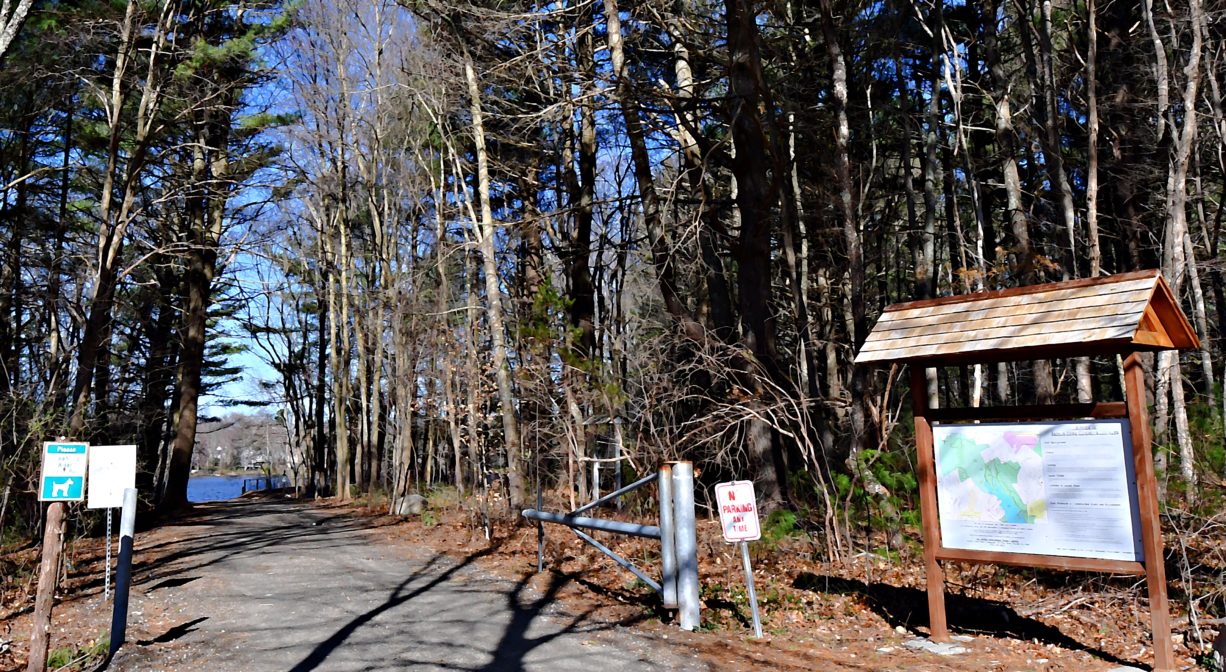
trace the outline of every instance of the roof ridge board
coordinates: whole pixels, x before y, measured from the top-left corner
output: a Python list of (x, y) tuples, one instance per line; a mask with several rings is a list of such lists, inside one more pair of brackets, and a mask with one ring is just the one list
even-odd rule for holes
[[(970, 351), (975, 350), (972, 346), (990, 341), (1019, 340), (1038, 337), (1048, 337), (1055, 343), (1075, 343), (1081, 341), (1061, 341), (1059, 337), (1074, 333), (1117, 331), (1122, 335), (1107, 338), (1131, 338), (1137, 331), (1136, 325), (1099, 325), (1089, 326), (1070, 324), (1070, 328), (1045, 331), (1041, 333), (1021, 333), (987, 336), (983, 336), (979, 338), (946, 340), (940, 337), (960, 334), (961, 332), (952, 331), (934, 335), (931, 341), (911, 346), (902, 346), (917, 350), (925, 348), (938, 347), (968, 346)], [(866, 340), (860, 351), (878, 351), (899, 349), (901, 341), (915, 340), (915, 336), (893, 339)], [(998, 329), (1008, 329), (1014, 327), (1002, 327)]]
[[(950, 352), (934, 351), (939, 347), (947, 344), (878, 350), (861, 350), (854, 359), (857, 364), (878, 361), (893, 361), (900, 362), (916, 360), (975, 362), (977, 355), (993, 356), (1010, 355), (998, 361), (1020, 361), (1028, 359), (1047, 359), (1103, 355), (1110, 351), (1151, 350), (1142, 344), (1133, 343), (1130, 336), (1108, 336), (1103, 334), (1088, 340), (1082, 340), (1028, 344), (1003, 344), (995, 342), (1005, 339), (994, 339), (976, 342), (980, 347)], [(1101, 334), (1110, 329), (1087, 329), (1079, 331), (1088, 334)], [(882, 356), (892, 352), (907, 351), (896, 355)], [(1023, 340), (1036, 337), (1032, 336), (1012, 339)], [(988, 358), (980, 361), (993, 361)]]
[[(926, 310), (947, 305), (952, 305), (960, 309), (938, 313), (942, 315), (954, 315), (967, 312), (993, 309), (980, 304), (1003, 298), (1011, 298), (1016, 295), (998, 296), (979, 296), (967, 294), (958, 296), (964, 301), (933, 305), (912, 305), (920, 302), (915, 302), (903, 304), (894, 304), (885, 308), (878, 321), (890, 322), (928, 317), (928, 314), (916, 316), (898, 317), (898, 313), (913, 310)], [(1136, 292), (1152, 292), (1152, 287), (1125, 289), (1110, 287), (1111, 291), (1105, 291), (1091, 296), (1096, 297), (1116, 296)], [(1035, 302), (1029, 305), (1035, 306), (1065, 301), (1084, 300), (1091, 297), (1072, 297), (1064, 296)], [(1059, 287), (1046, 291), (1061, 291), (1078, 288)], [(975, 296), (972, 300), (964, 298)], [(1147, 294), (1146, 301), (1150, 300)]]
[(891, 304), (884, 309), (883, 313), (914, 308), (937, 306), (951, 303), (970, 302), (1013, 296), (1018, 296), (1062, 289), (1072, 289), (1097, 285), (1161, 277), (1160, 269), (1148, 269), (1098, 277), (1046, 283), (964, 294), (955, 295)]
[[(1144, 308), (1148, 304), (1149, 298), (1126, 301), (1114, 301), (1073, 308), (1046, 308), (1016, 315), (989, 316), (980, 316), (969, 319), (963, 318), (947, 320), (937, 320), (961, 314), (986, 312), (1003, 309), (999, 307), (993, 308), (978, 308), (973, 311), (961, 311), (922, 316), (897, 318), (892, 320), (879, 322), (883, 329), (891, 331), (916, 328), (924, 326), (954, 325), (993, 319), (1007, 319), (1011, 317), (1024, 317), (1061, 314), (1071, 310), (1092, 310), (1105, 309), (1111, 311), (1094, 317), (1101, 317), (1130, 314)], [(1076, 299), (1059, 299), (1053, 301), (1041, 302), (1038, 306)], [(908, 325), (902, 323), (918, 323)]]

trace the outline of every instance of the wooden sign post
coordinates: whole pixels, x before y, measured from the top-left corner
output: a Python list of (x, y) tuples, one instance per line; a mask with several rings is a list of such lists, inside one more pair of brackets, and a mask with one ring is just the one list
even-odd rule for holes
[(49, 651), (51, 614), (63, 545), (66, 502), (83, 500), (87, 464), (88, 444), (72, 442), (49, 442), (44, 444), (39, 487), (39, 500), (49, 502), (47, 512), (34, 611), (31, 618), (32, 628), (27, 671), (32, 672), (43, 672)]
[[(1141, 352), (1199, 347), (1199, 342), (1160, 273), (1144, 272), (920, 301), (887, 307), (855, 359), (857, 364), (903, 362), (910, 366), (931, 638), (940, 642), (948, 639), (941, 560), (1145, 575), (1150, 605), (1155, 671), (1174, 671), (1163, 547)], [(1124, 356), (1125, 402), (930, 409), (924, 370), (929, 367), (1107, 355)], [(994, 432), (1019, 443), (1004, 449), (976, 442), (970, 452), (991, 453), (997, 476), (1004, 463), (998, 453), (1018, 459), (1003, 469), (1017, 481), (1024, 462), (1044, 465), (1027, 486), (1039, 489), (1027, 511), (1020, 496), (992, 517), (978, 510), (973, 524), (942, 519), (942, 509), (965, 503), (941, 500), (941, 493), (953, 497), (959, 478), (976, 476), (944, 468), (945, 450), (967, 450), (936, 445), (934, 422), (948, 439), (958, 432)], [(1093, 445), (1086, 455), (1101, 468), (1099, 507), (1078, 511), (1074, 500), (1061, 501), (1063, 511), (1048, 510), (1064, 488), (1082, 489), (1077, 469), (1055, 470), (1056, 483), (1046, 483), (1047, 460), (1063, 459), (1068, 466), (1081, 459), (1083, 433)], [(1032, 534), (1039, 519), (1052, 526), (1060, 515), (1066, 526), (1103, 516), (1115, 526), (1088, 541), (1066, 534), (1064, 539)], [(1037, 425), (982, 425), (993, 422), (1056, 421)], [(1035, 428), (1051, 429), (1040, 444)], [(1010, 453), (1020, 448), (1034, 448), (1036, 455)], [(1059, 430), (1062, 421), (1085, 421)], [(943, 529), (957, 537), (943, 539)]]

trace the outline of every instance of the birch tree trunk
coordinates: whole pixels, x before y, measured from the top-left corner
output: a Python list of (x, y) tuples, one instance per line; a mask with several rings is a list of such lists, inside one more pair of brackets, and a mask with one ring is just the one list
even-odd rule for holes
[[(1192, 26), (1192, 39), (1183, 73), (1185, 79), (1182, 98), (1181, 119), (1173, 109), (1159, 109), (1160, 115), (1165, 118), (1173, 143), (1171, 160), (1168, 167), (1166, 198), (1166, 231), (1163, 247), (1163, 271), (1177, 299), (1182, 294), (1183, 282), (1189, 266), (1187, 212), (1187, 176), (1197, 128), (1197, 94), (1200, 81), (1200, 64), (1203, 29), (1203, 13), (1200, 0), (1189, 0), (1188, 18)], [(1196, 474), (1194, 462), (1194, 451), (1189, 433), (1180, 361), (1177, 354), (1163, 351), (1159, 356), (1159, 376), (1163, 375), (1163, 362), (1166, 366), (1167, 383), (1170, 387), (1172, 408), (1175, 418), (1176, 434), (1180, 455), (1181, 474), (1186, 485), (1189, 502), (1194, 502), (1196, 497)], [(1150, 0), (1146, 0), (1145, 7), (1155, 46), (1156, 71), (1159, 75), (1159, 91), (1169, 91), (1169, 81), (1164, 81), (1166, 70), (1165, 51), (1154, 27)]]
[[(985, 43), (992, 87), (992, 96), (996, 109), (995, 136), (1002, 159), (1003, 181), (1006, 194), (1006, 204), (1011, 230), (1016, 242), (1015, 274), (1025, 283), (1035, 283), (1039, 276), (1030, 239), (1027, 215), (1022, 202), (1022, 191), (1017, 156), (1017, 147), (1011, 105), (1011, 93), (1012, 83), (1004, 67), (999, 48), (996, 19), (998, 3), (994, 0), (989, 5), (989, 16), (985, 24)], [(1040, 403), (1050, 403), (1054, 396), (1051, 362), (1044, 360), (1037, 360), (1033, 367), (1036, 394)]]
[(1089, 262), (1089, 277), (1096, 278), (1101, 274), (1101, 254), (1098, 223), (1098, 194), (1099, 186), (1098, 163), (1098, 145), (1099, 123), (1097, 85), (1098, 37), (1096, 0), (1087, 0), (1088, 30), (1088, 46), (1086, 62), (1087, 112), (1087, 133), (1088, 139), (1086, 177), (1086, 212), (1087, 242)]
[[(33, 0), (18, 0), (17, 4), (12, 9), (10, 13), (0, 13), (0, 58), (2, 58), (15, 38), (29, 10), (33, 4)], [(9, 9), (10, 3), (6, 1), (3, 5), (5, 12)]]
[[(835, 173), (838, 189), (838, 202), (836, 207), (841, 220), (841, 227), (848, 258), (848, 288), (852, 327), (853, 351), (858, 351), (869, 333), (864, 298), (865, 276), (861, 236), (856, 215), (850, 168), (849, 146), (850, 132), (847, 112), (848, 90), (846, 66), (835, 27), (833, 11), (829, 0), (820, 0), (821, 27), (832, 74), (832, 91), (835, 104)], [(850, 447), (847, 466), (864, 481), (865, 489), (876, 498), (885, 516), (891, 518), (894, 514), (888, 491), (863, 463), (864, 451), (868, 446), (869, 435), (867, 411), (865, 405), (867, 382), (864, 367), (853, 366), (850, 379), (851, 408), (850, 419)]]
[(525, 486), (521, 475), (520, 440), (512, 390), (511, 372), (507, 361), (501, 292), (495, 244), (496, 230), (490, 200), (490, 181), (480, 87), (471, 57), (465, 49), (464, 54), (464, 69), (470, 100), (474, 142), (478, 168), (477, 188), (480, 205), (480, 222), (476, 229), (479, 249), (482, 256), (487, 298), (487, 317), (489, 324), (493, 358), (502, 418), (504, 447), (506, 458), (510, 505), (517, 510), (525, 500)]

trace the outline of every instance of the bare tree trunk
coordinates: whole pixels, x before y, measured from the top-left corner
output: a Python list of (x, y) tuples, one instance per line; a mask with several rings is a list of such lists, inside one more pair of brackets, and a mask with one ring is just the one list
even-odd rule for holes
[(9, 1), (3, 4), (4, 12), (0, 12), (0, 58), (4, 55), (17, 34), (29, 10), (33, 4), (33, 0), (20, 0), (9, 14)]
[[(836, 209), (841, 219), (843, 238), (847, 249), (849, 276), (848, 288), (853, 342), (853, 351), (858, 351), (868, 334), (868, 328), (864, 294), (865, 276), (861, 237), (854, 205), (854, 195), (851, 177), (849, 149), (850, 131), (847, 112), (848, 90), (846, 66), (836, 31), (830, 0), (820, 0), (822, 32), (832, 72), (832, 87), (835, 104), (835, 172), (838, 188), (838, 203)], [(866, 404), (868, 382), (864, 367), (853, 366), (850, 378), (850, 446), (846, 464), (865, 482), (865, 489), (877, 498), (885, 515), (890, 516), (893, 511), (888, 492), (864, 463), (864, 450), (868, 448), (870, 436)]]
[(195, 445), (207, 329), (208, 310), (217, 263), (217, 249), (225, 216), (226, 192), (220, 186), (227, 178), (228, 169), (226, 156), (230, 125), (227, 117), (224, 123), (200, 121), (192, 169), (194, 189), (199, 192), (189, 197), (189, 215), (186, 223), (192, 228), (189, 238), (193, 243), (187, 253), (186, 284), (187, 302), (181, 334), (180, 363), (178, 377), (178, 407), (179, 415), (167, 470), (166, 487), (160, 507), (172, 509), (188, 506), (187, 486), (190, 475), (192, 454)]
[[(328, 467), (328, 450), (327, 446), (328, 426), (325, 419), (325, 413), (327, 377), (327, 367), (335, 347), (326, 336), (331, 333), (331, 319), (333, 310), (319, 310), (316, 338), (317, 343), (314, 400), (314, 430), (311, 465), (312, 479), (311, 489), (313, 496), (319, 497), (329, 488)], [(322, 227), (319, 233), (317, 249), (319, 255), (315, 265), (318, 276), (316, 280), (316, 287), (331, 286), (330, 273), (326, 268), (326, 235)]]
[(1205, 299), (1200, 279), (1199, 264), (1196, 258), (1192, 237), (1190, 233), (1184, 237), (1185, 255), (1192, 298), (1193, 317), (1198, 331), (1205, 336), (1201, 341), (1201, 364), (1204, 388), (1203, 392), (1211, 408), (1216, 408), (1216, 395), (1214, 381), (1213, 361), (1210, 346), (1209, 332)]
[[(109, 328), (118, 270), (117, 266), (127, 229), (132, 220), (140, 178), (147, 159), (153, 119), (159, 110), (161, 93), (160, 62), (169, 20), (169, 3), (164, 4), (150, 43), (145, 81), (137, 111), (135, 133), (126, 150), (120, 151), (128, 88), (127, 73), (134, 49), (138, 3), (133, 0), (128, 3), (120, 34), (109, 97), (101, 101), (106, 112), (109, 133), (106, 168), (103, 175), (99, 203), (99, 224), (95, 275), (84, 332), (78, 346), (77, 371), (70, 400), (72, 408), (66, 433), (71, 437), (80, 437), (85, 427), (98, 357)], [(114, 201), (115, 185), (119, 179), (124, 186), (118, 208)], [(122, 155), (128, 158), (121, 177), (119, 167)]]
[(490, 200), (490, 180), (479, 85), (471, 57), (465, 49), (464, 56), (464, 67), (470, 101), (474, 141), (478, 167), (478, 180), (477, 185), (481, 217), (477, 231), (479, 247), (483, 259), (487, 301), (487, 310), (503, 427), (503, 437), (506, 456), (510, 504), (512, 508), (518, 509), (525, 500), (525, 486), (521, 475), (520, 440), (512, 390), (511, 372), (507, 361), (501, 292), (494, 241), (495, 227)]
[(672, 318), (678, 322), (683, 332), (688, 338), (700, 342), (705, 339), (705, 330), (690, 313), (678, 290), (674, 257), (661, 216), (660, 201), (654, 182), (651, 157), (648, 151), (643, 123), (634, 104), (637, 99), (628, 77), (620, 23), (620, 11), (616, 0), (604, 0), (607, 39), (618, 101), (626, 127), (626, 134), (630, 147), (635, 182), (642, 204), (642, 216), (649, 240), (652, 261), (666, 310)]
[[(771, 260), (772, 204), (777, 194), (771, 181), (768, 145), (758, 108), (763, 102), (760, 89), (762, 78), (756, 17), (751, 1), (727, 0), (724, 4), (727, 32), (729, 99), (732, 136), (736, 152), (732, 159), (732, 171), (736, 178), (738, 191), (735, 199), (741, 222), (736, 249), (738, 264), (738, 306), (743, 325), (742, 341), (759, 363), (762, 371), (750, 373), (754, 377), (763, 375), (773, 378), (779, 377), (775, 322), (770, 305), (773, 272)], [(787, 473), (782, 449), (771, 428), (751, 426), (766, 422), (761, 412), (761, 383), (755, 381), (755, 398), (747, 402), (755, 407), (748, 436), (748, 449), (761, 499), (767, 509), (787, 500)]]
[[(1057, 85), (1055, 79), (1054, 53), (1052, 45), (1052, 0), (1041, 0), (1040, 42), (1037, 77), (1043, 93), (1042, 117), (1044, 130), (1042, 135), (1044, 162), (1048, 177), (1056, 192), (1062, 223), (1067, 234), (1068, 246), (1064, 264), (1064, 280), (1079, 277), (1076, 261), (1076, 217), (1071, 188), (1064, 162), (1061, 134), (1060, 114), (1057, 103)], [(1074, 364), (1078, 400), (1084, 402), (1092, 401), (1092, 385), (1089, 358), (1077, 358)], [(1049, 391), (1044, 389), (1045, 381), (1035, 380), (1039, 395), (1048, 399), (1054, 394), (1054, 388)], [(1040, 378), (1040, 369), (1036, 366), (1036, 378)]]
[[(916, 252), (916, 274), (917, 300), (935, 297), (937, 285), (937, 263), (935, 246), (938, 211), (938, 174), (937, 152), (939, 130), (942, 125), (940, 83), (943, 37), (943, 0), (936, 0), (929, 10), (929, 21), (931, 70), (929, 84), (931, 93), (928, 97), (927, 122), (924, 137), (923, 175), (924, 191), (924, 221), (921, 239)], [(924, 369), (929, 407), (939, 408), (939, 388), (936, 368), (929, 367)]]
[[(1182, 294), (1183, 281), (1189, 267), (1187, 212), (1187, 176), (1197, 128), (1197, 94), (1200, 81), (1200, 64), (1204, 19), (1200, 0), (1189, 0), (1189, 13), (1192, 38), (1183, 72), (1185, 78), (1180, 119), (1175, 111), (1163, 108), (1158, 111), (1166, 120), (1173, 142), (1173, 155), (1168, 167), (1166, 202), (1167, 227), (1163, 247), (1163, 272), (1177, 298)], [(1193, 446), (1189, 434), (1180, 362), (1177, 354), (1162, 352), (1158, 360), (1168, 362), (1167, 375), (1176, 427), (1176, 436), (1180, 451), (1181, 472), (1186, 485), (1189, 502), (1196, 502), (1196, 477)], [(1155, 47), (1156, 69), (1159, 74), (1160, 105), (1163, 91), (1169, 91), (1164, 48), (1154, 26), (1150, 0), (1146, 0), (1145, 9)], [(1158, 376), (1164, 375), (1160, 363)]]
[(361, 303), (353, 313), (353, 338), (355, 345), (358, 403), (357, 410), (358, 432), (357, 453), (355, 457), (356, 484), (359, 491), (366, 491), (370, 485), (370, 459), (372, 450), (370, 382), (370, 362), (371, 354), (367, 348), (367, 325)]
[[(943, 0), (937, 0), (928, 11), (928, 29), (931, 35), (930, 46), (931, 71), (929, 75), (929, 85), (931, 93), (927, 98), (926, 127), (924, 133), (923, 184), (924, 217), (920, 241), (915, 247), (915, 299), (927, 299), (935, 296), (937, 287), (935, 243), (936, 237), (936, 223), (939, 209), (938, 186), (939, 181), (937, 151), (941, 121), (940, 67), (942, 55), (942, 15), (944, 4)], [(928, 377), (929, 399), (933, 400), (936, 393), (936, 382), (934, 373)]]
[(324, 232), (328, 250), (328, 256), (334, 269), (326, 275), (329, 324), (329, 368), (332, 372), (331, 384), (333, 437), (335, 445), (335, 491), (332, 495), (343, 502), (350, 499), (350, 467), (347, 382), (349, 377), (349, 352), (345, 344), (349, 327), (345, 296), (349, 292), (343, 271), (348, 263), (348, 251), (345, 215), (332, 215), (340, 223), (337, 227), (340, 238), (340, 251), (336, 252), (331, 241), (332, 231)]
[[(1087, 0), (1088, 30), (1088, 50), (1085, 65), (1087, 96), (1087, 129), (1088, 141), (1086, 175), (1086, 202), (1087, 249), (1089, 260), (1089, 277), (1096, 278), (1101, 274), (1101, 253), (1098, 226), (1098, 144), (1099, 122), (1097, 100), (1097, 25), (1095, 0)], [(1090, 358), (1077, 358), (1076, 363), (1078, 402), (1089, 402), (1093, 400), (1093, 384)], [(1050, 32), (1050, 9), (1045, 7), (1045, 21)], [(1070, 245), (1074, 239), (1070, 228)]]
[[(998, 3), (994, 0), (989, 5), (989, 20), (985, 22), (987, 55), (993, 90), (992, 95), (996, 109), (996, 140), (1003, 163), (1004, 183), (1009, 221), (1016, 244), (1015, 274), (1025, 283), (1035, 283), (1039, 276), (1030, 240), (1027, 216), (1023, 206), (1021, 183), (1016, 155), (1017, 143), (1015, 137), (1010, 100), (1012, 84), (1001, 60), (998, 41), (996, 15)], [(1050, 361), (1037, 360), (1033, 368), (1036, 395), (1041, 403), (1051, 403), (1055, 391)]]
[(1096, 0), (1087, 0), (1088, 28), (1088, 49), (1086, 62), (1087, 112), (1087, 131), (1088, 139), (1086, 177), (1086, 192), (1087, 210), (1086, 217), (1089, 264), (1089, 277), (1096, 278), (1101, 274), (1101, 254), (1098, 225), (1098, 194), (1099, 186), (1098, 163), (1098, 145), (1099, 123), (1097, 87), (1097, 62), (1098, 58), (1097, 37), (1097, 15)]

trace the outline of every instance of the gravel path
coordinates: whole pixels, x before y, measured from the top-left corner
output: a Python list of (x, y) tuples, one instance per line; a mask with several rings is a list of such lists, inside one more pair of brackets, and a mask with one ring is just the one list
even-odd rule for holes
[[(551, 597), (556, 585), (537, 592), (526, 584), (493, 577), (468, 561), (457, 561), (421, 548), (375, 541), (368, 529), (370, 521), (297, 503), (269, 501), (236, 501), (159, 532), (155, 548), (143, 548), (138, 537), (133, 609), (154, 611), (171, 624), (161, 635), (126, 645), (111, 664), (110, 670), (197, 670), (215, 672), (406, 670), (519, 670), (613, 672), (624, 670), (708, 670), (686, 646), (578, 614), (566, 613)], [(153, 567), (140, 565), (142, 550), (154, 551), (162, 559)]]

